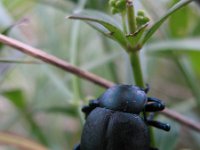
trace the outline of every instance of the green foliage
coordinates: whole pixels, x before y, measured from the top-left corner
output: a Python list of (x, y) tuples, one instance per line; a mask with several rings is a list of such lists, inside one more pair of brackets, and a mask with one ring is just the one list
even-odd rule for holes
[[(6, 35), (7, 35), (12, 28), (14, 26), (9, 26), (9, 27), (1, 32), (1, 34)], [(0, 45), (0, 50), (2, 50), (4, 46), (1, 42)]]
[(109, 6), (110, 4), (112, 14), (123, 13), (125, 10), (126, 12), (126, 0), (109, 0)]
[[(191, 13), (189, 8), (187, 7), (185, 7), (181, 9), (172, 15), (170, 16), (169, 21), (169, 26), (171, 30), (170, 31), (173, 37), (181, 37), (186, 36), (189, 31), (189, 27), (188, 29), (191, 20), (190, 17), (190, 13)], [(173, 0), (170, 5), (171, 6), (172, 6), (178, 2), (178, 0)]]
[(136, 17), (137, 27), (138, 28), (139, 28), (144, 25), (148, 23), (150, 20), (145, 14), (144, 11), (140, 10), (139, 10)]
[(59, 107), (45, 108), (47, 109), (44, 108), (40, 111), (43, 111), (47, 113), (56, 113), (60, 114), (65, 115), (65, 114), (69, 116), (76, 117), (78, 116), (77, 111), (76, 112), (77, 107), (75, 106), (71, 106), (67, 107)]
[(146, 43), (151, 37), (159, 28), (164, 22), (164, 20), (165, 22), (167, 18), (168, 20), (168, 16), (169, 17), (178, 10), (186, 5), (191, 2), (193, 1), (191, 0), (183, 0), (181, 1), (180, 1), (174, 5), (170, 10), (169, 8), (169, 11), (154, 24), (147, 32), (144, 36), (144, 39), (143, 37), (141, 44), (142, 42), (142, 45)]
[[(146, 14), (142, 11), (135, 12), (135, 16), (137, 27), (135, 32), (130, 34), (126, 31), (128, 27), (127, 20), (127, 16), (124, 16), (124, 25), (120, 15), (111, 16), (106, 14), (108, 6), (108, 0), (88, 0), (83, 10), (71, 16), (72, 19), (82, 20), (88, 24), (67, 20), (63, 20), (65, 16), (71, 14), (72, 10), (80, 7), (79, 3), (84, 1), (72, 0), (57, 0), (56, 2), (49, 0), (28, 1), (24, 0), (14, 0), (12, 1), (4, 0), (0, 2), (0, 14), (1, 18), (0, 27), (1, 31), (8, 35), (7, 29), (18, 20), (28, 15), (29, 22), (22, 26), (17, 26), (9, 31), (9, 35), (63, 59), (71, 62), (82, 68), (92, 72), (107, 79), (120, 83), (133, 84), (134, 80), (127, 54), (120, 50), (122, 48), (129, 52), (129, 48), (138, 50), (142, 48), (140, 55), (145, 82), (151, 84), (150, 96), (154, 96), (164, 100), (167, 106), (193, 120), (199, 121), (199, 98), (200, 54), (199, 37), (200, 33), (198, 8), (193, 5), (187, 6), (192, 0), (179, 0), (156, 1), (137, 1), (140, 5), (134, 5), (135, 10), (145, 9)], [(80, 119), (82, 119), (80, 113), (80, 107), (89, 102), (82, 100), (96, 98), (105, 90), (84, 80), (76, 79), (70, 74), (45, 64), (41, 63), (34, 65), (24, 65), (29, 58), (24, 59), (25, 55), (20, 54), (8, 47), (4, 47), (4, 51), (0, 51), (0, 80), (1, 86), (0, 90), (1, 94), (0, 101), (2, 105), (0, 126), (2, 131), (16, 132), (21, 131), (31, 139), (35, 139), (50, 149), (72, 149), (75, 143), (80, 140), (81, 126)], [(165, 133), (155, 129), (155, 136), (156, 146), (163, 150), (198, 149), (200, 140), (198, 132), (197, 134), (173, 120), (165, 118), (160, 115), (158, 119), (171, 124), (172, 128), (171, 133)], [(99, 32), (92, 30), (87, 24), (91, 26)], [(109, 38), (106, 38), (97, 32), (102, 33)], [(13, 110), (13, 106), (17, 108)], [(113, 40), (119, 44), (114, 43)]]
[[(71, 19), (76, 19), (85, 21), (90, 25), (102, 33), (110, 38), (111, 38), (117, 41), (122, 47), (126, 48), (127, 46), (127, 40), (125, 36), (122, 31), (118, 25), (111, 17), (107, 15), (96, 11), (88, 10), (87, 11), (85, 10), (71, 16), (68, 17)], [(103, 26), (104, 28), (101, 27)], [(99, 24), (96, 24), (97, 23)], [(100, 25), (102, 26), (99, 26)]]
[(23, 110), (24, 110), (26, 106), (26, 102), (25, 98), (23, 94), (23, 91), (19, 89), (14, 89), (16, 90), (11, 90), (3, 92), (2, 95), (4, 96), (14, 104), (18, 109)]

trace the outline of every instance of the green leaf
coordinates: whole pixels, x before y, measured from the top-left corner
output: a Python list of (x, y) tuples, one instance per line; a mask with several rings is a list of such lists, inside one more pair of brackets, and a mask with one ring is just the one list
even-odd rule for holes
[(71, 107), (57, 107), (45, 108), (40, 111), (42, 111), (48, 113), (59, 113), (67, 115), (74, 117), (77, 117), (78, 113), (77, 112), (77, 107), (73, 106), (69, 106)]
[(159, 41), (155, 43), (148, 44), (148, 46), (146, 46), (147, 52), (148, 54), (155, 55), (162, 55), (166, 56), (166, 55), (170, 56), (172, 51), (176, 53), (177, 54), (189, 54), (200, 55), (200, 39), (185, 39), (181, 40), (175, 40)]
[[(13, 25), (12, 25), (8, 27), (2, 32), (1, 33), (1, 34), (6, 35), (8, 34), (11, 29), (12, 29)], [(3, 43), (0, 43), (0, 51), (3, 49), (4, 45)]]
[(116, 23), (114, 19), (109, 16), (103, 13), (97, 11), (91, 10), (85, 10), (78, 13), (72, 15), (67, 18), (72, 19), (82, 20), (84, 21), (97, 30), (110, 38), (118, 42), (122, 47), (126, 48), (127, 46), (127, 41), (126, 37), (121, 29), (121, 28), (118, 23)]
[(188, 54), (188, 59), (189, 59), (192, 66), (192, 67), (196, 73), (198, 77), (199, 75), (200, 77), (200, 68), (199, 70), (200, 62), (199, 55), (194, 54), (190, 54), (189, 56)]
[(11, 90), (2, 92), (2, 95), (12, 102), (18, 109), (23, 110), (26, 106), (25, 98), (23, 94), (23, 91), (20, 89), (13, 89), (15, 90)]
[(200, 95), (199, 90), (200, 88), (198, 84), (197, 83), (197, 78), (195, 74), (193, 69), (192, 68), (190, 63), (187, 58), (188, 57), (184, 58), (186, 57), (178, 57), (173, 60), (177, 63), (177, 65), (181, 71), (183, 75), (184, 76), (186, 81), (192, 92), (195, 98), (196, 102), (198, 106), (199, 108), (200, 106)]
[(159, 20), (145, 33), (143, 38), (141, 42), (142, 45), (144, 45), (152, 36), (164, 22), (166, 19), (174, 13), (181, 8), (185, 6), (191, 2), (193, 1), (191, 0), (182, 0), (176, 4), (170, 9), (168, 11), (162, 18), (159, 19), (161, 20)]
[[(190, 16), (190, 11), (189, 7), (185, 7), (183, 8), (182, 8), (175, 13), (170, 16), (169, 19), (169, 24), (171, 35), (174, 37), (182, 37), (186, 35), (187, 35), (189, 28), (189, 24), (191, 23)], [(180, 1), (178, 0), (172, 0), (171, 4), (169, 5), (173, 6), (176, 3)]]

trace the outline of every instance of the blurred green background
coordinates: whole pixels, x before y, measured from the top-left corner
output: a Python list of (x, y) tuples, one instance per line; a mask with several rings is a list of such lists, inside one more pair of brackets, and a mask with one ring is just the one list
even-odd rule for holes
[[(77, 77), (19, 52), (9, 47), (0, 44), (0, 131), (7, 131), (27, 137), (44, 145), (49, 149), (56, 150), (71, 150), (76, 143), (79, 143), (83, 119), (85, 117), (80, 114), (80, 108), (92, 98), (98, 97), (105, 89)], [(116, 83), (134, 84), (129, 60), (127, 55), (118, 44), (106, 38), (86, 24), (82, 22), (66, 19), (66, 17), (74, 12), (84, 8), (94, 9), (105, 12), (111, 15), (108, 7), (107, 0), (31, 0), (0, 0), (0, 32), (45, 51), (69, 62), (83, 69), (87, 70)], [(169, 18), (142, 50), (141, 55), (142, 66), (145, 77), (145, 82), (150, 84), (151, 88), (149, 95), (162, 99), (168, 107), (200, 123), (199, 115), (200, 101), (200, 37), (200, 8), (192, 2), (190, 5), (180, 10)], [(155, 129), (156, 141), (156, 145), (162, 150), (196, 150), (200, 149), (200, 133), (187, 128), (183, 126), (175, 121), (160, 115), (156, 118), (171, 125), (172, 130), (168, 133)], [(143, 8), (151, 19), (151, 24), (157, 20), (166, 13), (169, 8), (180, 0), (135, 0), (136, 11)], [(0, 149), (5, 150), (13, 150), (20, 149), (13, 146), (7, 146), (0, 143)], [(113, 16), (117, 21), (120, 16)]]

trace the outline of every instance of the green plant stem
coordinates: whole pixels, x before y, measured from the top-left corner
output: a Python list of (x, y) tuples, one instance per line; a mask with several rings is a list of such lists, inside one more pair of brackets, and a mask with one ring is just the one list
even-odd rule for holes
[[(137, 51), (133, 48), (131, 48), (128, 50), (129, 54), (130, 60), (132, 67), (135, 83), (138, 86), (142, 87), (146, 86), (144, 84), (142, 72), (140, 60), (139, 55), (139, 51)], [(132, 0), (128, 1), (127, 2), (127, 15), (129, 30), (129, 34), (134, 33), (136, 30), (136, 21), (134, 13), (134, 7), (132, 1)]]
[[(80, 27), (80, 23), (79, 21), (74, 23), (73, 22), (72, 29), (71, 37), (70, 50), (71, 54), (70, 55), (70, 63), (76, 65), (78, 64), (77, 60), (78, 60), (77, 56), (78, 50), (78, 46), (77, 48), (78, 43), (79, 31)], [(74, 76), (72, 78), (72, 83), (73, 93), (74, 91), (73, 97), (74, 103), (79, 103), (81, 95), (80, 87), (81, 87), (80, 83), (80, 79), (78, 77)], [(81, 124), (83, 125), (83, 118), (80, 110), (77, 104), (77, 112), (79, 116)]]
[[(79, 36), (80, 22), (78, 21), (79, 22), (75, 22), (72, 27), (71, 39), (70, 48), (71, 55), (70, 56), (70, 63), (76, 65), (78, 65), (78, 40)], [(73, 75), (72, 81), (72, 85), (74, 93), (73, 101), (74, 99), (75, 103), (79, 103), (79, 102), (81, 99), (81, 93), (80, 86), (81, 88), (80, 79), (78, 77), (74, 76)], [(77, 106), (77, 112), (79, 116), (81, 124), (83, 125), (84, 122), (84, 118), (80, 109), (79, 108), (78, 104)], [(84, 8), (86, 1), (87, 0), (79, 0), (79, 4), (77, 10), (80, 10)]]
[[(142, 70), (140, 60), (139, 54), (139, 50), (136, 50), (135, 48), (132, 48), (128, 49), (130, 60), (133, 72), (135, 84), (140, 87), (142, 87), (144, 88), (145, 86), (143, 78)], [(137, 29), (135, 16), (134, 11), (134, 7), (132, 1), (132, 0), (128, 0), (127, 3), (127, 15), (129, 30), (129, 34), (133, 34), (136, 30)], [(153, 148), (155, 144), (155, 140), (153, 130), (151, 127), (149, 131), (150, 132), (151, 144), (151, 145)]]
[(141, 66), (139, 55), (139, 51), (135, 51), (137, 52), (130, 52), (129, 55), (132, 68), (135, 82), (136, 85), (140, 87), (145, 87), (144, 81), (143, 80), (143, 76)]
[(130, 34), (135, 32), (137, 27), (136, 26), (136, 21), (135, 17), (134, 8), (132, 1), (133, 0), (128, 0), (127, 3), (127, 17), (128, 21), (129, 31)]
[(126, 13), (124, 12), (121, 13), (122, 20), (122, 24), (124, 33), (127, 34), (126, 20), (125, 15), (126, 17)]

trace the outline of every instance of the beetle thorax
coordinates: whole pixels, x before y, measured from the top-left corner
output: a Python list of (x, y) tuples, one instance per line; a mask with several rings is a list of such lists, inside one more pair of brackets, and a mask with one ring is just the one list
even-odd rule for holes
[(145, 92), (138, 87), (131, 85), (118, 85), (110, 88), (98, 99), (100, 103), (100, 106), (105, 108), (117, 111), (121, 111), (130, 113), (139, 114), (144, 108), (147, 98)]

